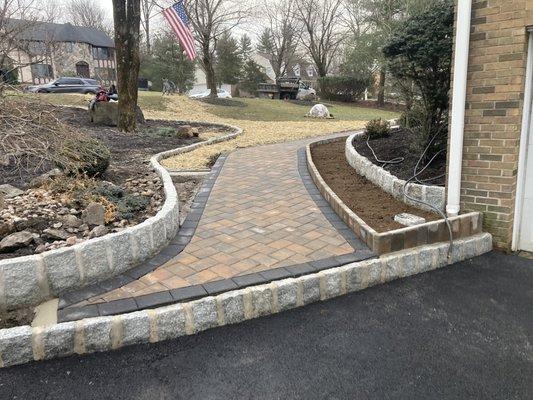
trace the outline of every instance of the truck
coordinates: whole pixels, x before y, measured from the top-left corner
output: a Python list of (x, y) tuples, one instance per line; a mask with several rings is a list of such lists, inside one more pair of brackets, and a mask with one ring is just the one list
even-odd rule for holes
[(296, 100), (300, 89), (300, 78), (284, 77), (277, 79), (275, 83), (260, 83), (258, 86), (258, 94), (260, 98), (280, 99), (285, 100)]

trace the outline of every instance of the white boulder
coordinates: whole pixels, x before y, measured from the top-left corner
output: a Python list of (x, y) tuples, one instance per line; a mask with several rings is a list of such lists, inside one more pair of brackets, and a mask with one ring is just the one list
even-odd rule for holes
[(308, 114), (309, 117), (316, 118), (332, 118), (332, 117), (328, 109), (325, 105), (321, 104), (315, 104), (311, 109)]

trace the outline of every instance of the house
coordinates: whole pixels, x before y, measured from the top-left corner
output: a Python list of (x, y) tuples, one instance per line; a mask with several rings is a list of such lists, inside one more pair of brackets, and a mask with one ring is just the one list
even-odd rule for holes
[(533, 79), (533, 0), (456, 0), (457, 14), (455, 41), (451, 122), (449, 139), (447, 197), (447, 213), (452, 216), (464, 211), (481, 211), (484, 215), (484, 228), (493, 235), (495, 246), (500, 249), (533, 251), (533, 130), (532, 117)]
[[(208, 90), (206, 76), (204, 71), (198, 66), (196, 66), (195, 73), (195, 83), (192, 89), (187, 93), (190, 95), (194, 95), (203, 93)], [(219, 88), (224, 90), (228, 92), (228, 93), (232, 93), (232, 85), (228, 84), (219, 85)]]
[(69, 23), (61, 24), (42, 22), (31, 22), (20, 20), (10, 20), (9, 23), (20, 26), (16, 36), (17, 43), (10, 51), (8, 56), (14, 67), (18, 67), (19, 82), (29, 84), (45, 83), (62, 76), (75, 76), (98, 79), (106, 86), (116, 82), (116, 66), (114, 46), (114, 42), (104, 31), (94, 28), (75, 26)]
[(316, 87), (316, 85), (318, 78), (318, 73), (314, 64), (302, 59), (300, 59), (290, 64), (287, 68), (286, 75), (288, 77), (296, 77), (301, 79), (301, 81), (307, 84), (312, 87)]

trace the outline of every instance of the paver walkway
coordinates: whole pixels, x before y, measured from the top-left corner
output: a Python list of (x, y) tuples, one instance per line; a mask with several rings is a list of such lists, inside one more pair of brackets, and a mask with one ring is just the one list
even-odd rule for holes
[(237, 150), (229, 155), (217, 179), (191, 242), (179, 255), (157, 269), (122, 287), (88, 300), (80, 305), (85, 305), (133, 297), (220, 280), (246, 274), (349, 254), (365, 247), (354, 238), (349, 241), (330, 223), (308, 191), (300, 174), (297, 151), (312, 140), (306, 140)]

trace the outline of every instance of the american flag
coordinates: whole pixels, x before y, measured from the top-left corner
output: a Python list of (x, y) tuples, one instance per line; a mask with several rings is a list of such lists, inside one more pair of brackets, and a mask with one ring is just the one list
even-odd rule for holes
[(196, 53), (194, 41), (191, 31), (189, 27), (189, 23), (182, 0), (180, 0), (172, 6), (164, 10), (163, 14), (172, 27), (178, 38), (184, 52), (190, 60), (194, 60), (196, 56)]

